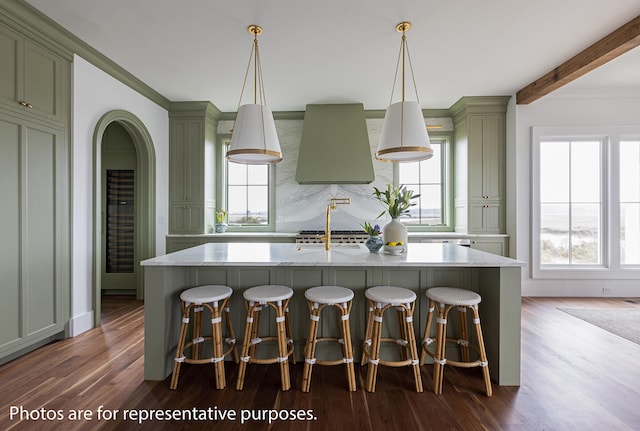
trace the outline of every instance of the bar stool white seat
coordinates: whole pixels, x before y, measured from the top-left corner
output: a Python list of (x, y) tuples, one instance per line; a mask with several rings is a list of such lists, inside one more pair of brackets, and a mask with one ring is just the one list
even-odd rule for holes
[[(221, 285), (204, 285), (185, 290), (180, 295), (183, 313), (181, 328), (170, 387), (172, 389), (176, 389), (182, 363), (199, 364), (214, 363), (216, 382), (217, 389), (225, 389), (226, 383), (224, 365), (224, 357), (232, 353), (234, 361), (238, 363), (238, 354), (235, 346), (236, 340), (230, 317), (230, 311), (227, 305), (233, 292), (230, 287)], [(202, 314), (205, 308), (209, 310), (211, 318), (212, 336), (202, 337)], [(208, 341), (212, 341), (212, 357), (201, 358), (201, 344)], [(193, 312), (193, 323), (192, 327), (193, 337), (187, 344), (186, 340), (191, 312)], [(223, 340), (222, 329), (222, 314), (224, 310), (228, 337)], [(191, 357), (187, 358), (184, 351), (191, 348)], [(223, 341), (229, 345), (228, 351), (223, 351)]]
[[(243, 294), (247, 309), (247, 317), (241, 354), (236, 389), (243, 390), (246, 367), (248, 363), (267, 364), (280, 363), (281, 387), (284, 392), (291, 387), (288, 361), (290, 356), (295, 365), (295, 359), (293, 355), (293, 340), (291, 336), (291, 329), (288, 310), (288, 304), (293, 294), (293, 290), (287, 286), (277, 285), (261, 285), (247, 289)], [(264, 307), (270, 307), (274, 309), (277, 335), (260, 337), (259, 332), (260, 314)], [(255, 356), (256, 345), (264, 341), (277, 341), (278, 351), (278, 356), (270, 358), (259, 358)]]
[[(416, 294), (408, 289), (391, 286), (375, 286), (366, 290), (365, 295), (369, 304), (369, 310), (364, 344), (363, 349), (362, 366), (368, 362), (366, 390), (370, 392), (375, 392), (378, 365), (398, 367), (403, 366), (411, 366), (414, 373), (416, 392), (423, 392), (413, 321), (413, 314), (415, 306)], [(397, 309), (400, 338), (381, 337), (384, 311), (392, 307)], [(392, 342), (398, 344), (401, 349), (401, 359), (394, 361), (380, 359), (380, 345), (384, 342)]]
[[(481, 296), (477, 293), (469, 290), (449, 287), (435, 287), (427, 290), (426, 295), (429, 300), (429, 311), (422, 343), (421, 365), (425, 363), (426, 355), (432, 356), (434, 363), (433, 391), (437, 394), (442, 394), (444, 365), (449, 365), (466, 368), (481, 367), (487, 396), (492, 396), (492, 390), (487, 359), (478, 311), (478, 305), (481, 301)], [(449, 312), (453, 307), (457, 307), (459, 316), (459, 339), (447, 338), (447, 317)], [(467, 327), (467, 308), (473, 312), (473, 323), (475, 328), (477, 345), (470, 345)], [(448, 342), (457, 344), (460, 348), (461, 361), (446, 358), (446, 346)], [(436, 340), (431, 338), (431, 327), (436, 306), (438, 307), (436, 320), (437, 326)], [(471, 361), (469, 349), (477, 350), (479, 358)], [(433, 353), (428, 347), (435, 341), (436, 345)]]
[[(305, 348), (305, 361), (303, 373), (302, 392), (309, 392), (313, 365), (331, 366), (345, 364), (349, 391), (356, 391), (355, 374), (353, 360), (353, 350), (351, 341), (349, 317), (354, 295), (352, 290), (338, 286), (319, 286), (310, 288), (305, 291), (305, 297), (307, 301), (310, 315), (309, 331)], [(316, 337), (322, 309), (328, 306), (334, 306), (339, 311), (342, 338), (330, 337)], [(342, 344), (343, 358), (338, 360), (316, 360), (316, 347), (318, 342), (337, 342)]]

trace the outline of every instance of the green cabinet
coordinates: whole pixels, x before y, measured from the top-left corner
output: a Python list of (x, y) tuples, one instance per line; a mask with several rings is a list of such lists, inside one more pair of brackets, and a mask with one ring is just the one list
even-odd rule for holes
[(213, 183), (215, 164), (215, 154), (214, 150), (218, 111), (209, 102), (172, 102), (170, 113), (169, 170), (169, 233), (184, 234), (204, 234), (207, 221), (211, 224), (215, 208), (215, 187)]
[(451, 108), (454, 115), (455, 129), (454, 161), (455, 167), (455, 230), (459, 232), (476, 233), (504, 233), (506, 229), (505, 222), (505, 182), (506, 168), (505, 164), (506, 140), (506, 104), (509, 97), (464, 97)]
[(476, 249), (503, 256), (508, 256), (508, 238), (496, 236), (494, 237), (488, 235), (481, 237), (477, 237), (471, 240), (470, 248)]
[(0, 291), (0, 361), (11, 355), (34, 344), (64, 332), (69, 316), (68, 308), (70, 288), (69, 265), (69, 182), (68, 149), (64, 129), (29, 121), (0, 111), (0, 193), (0, 237), (4, 238), (0, 245), (0, 271), (3, 279)]
[(8, 109), (35, 118), (50, 120), (56, 122), (62, 122), (64, 118), (63, 108), (65, 96), (62, 88), (68, 88), (63, 81), (67, 61), (51, 51), (40, 46), (10, 29), (0, 26), (0, 81), (0, 103)]
[(0, 292), (0, 363), (7, 361), (54, 338), (64, 337), (69, 319), (70, 277), (70, 145), (69, 141), (71, 78), (71, 53), (63, 50), (37, 33), (37, 29), (25, 29), (0, 13), (0, 185), (0, 222), (0, 273), (3, 277)]

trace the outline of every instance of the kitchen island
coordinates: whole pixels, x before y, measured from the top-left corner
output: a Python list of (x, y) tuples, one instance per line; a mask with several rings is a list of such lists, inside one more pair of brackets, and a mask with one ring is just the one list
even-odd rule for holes
[[(145, 380), (164, 380), (172, 370), (181, 319), (179, 293), (187, 288), (207, 284), (229, 285), (234, 291), (230, 305), (236, 336), (242, 335), (246, 316), (242, 295), (243, 290), (262, 284), (284, 284), (295, 291), (289, 307), (297, 358), (301, 358), (309, 319), (303, 290), (318, 285), (338, 285), (352, 289), (355, 294), (351, 314), (352, 336), (356, 359), (359, 359), (366, 320), (365, 289), (377, 285), (394, 285), (414, 290), (418, 296), (414, 319), (417, 339), (421, 339), (427, 313), (426, 289), (437, 286), (460, 287), (478, 292), (482, 297), (480, 312), (492, 379), (500, 385), (520, 385), (521, 269), (523, 262), (452, 244), (410, 244), (405, 254), (391, 255), (384, 252), (370, 253), (363, 244), (336, 244), (328, 251), (320, 244), (252, 243), (209, 243), (143, 261), (145, 287)], [(330, 319), (323, 319), (320, 331), (333, 329)]]

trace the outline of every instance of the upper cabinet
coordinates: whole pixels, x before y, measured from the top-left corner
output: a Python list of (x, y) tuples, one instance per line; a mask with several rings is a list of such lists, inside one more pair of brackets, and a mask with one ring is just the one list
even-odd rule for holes
[(169, 170), (169, 199), (170, 203), (169, 226), (169, 233), (182, 234), (205, 234), (206, 224), (213, 224), (213, 214), (215, 210), (215, 192), (214, 175), (215, 154), (214, 150), (218, 111), (210, 102), (176, 102), (171, 105), (170, 115)]
[(65, 120), (64, 109), (65, 103), (63, 98), (69, 88), (69, 84), (64, 78), (68, 73), (69, 62), (53, 52), (44, 48), (6, 27), (0, 27), (0, 83), (0, 104), (11, 110), (32, 117), (60, 123)]
[(509, 97), (464, 97), (452, 107), (455, 125), (455, 144), (454, 149), (455, 171), (455, 230), (460, 232), (477, 233), (502, 233), (506, 232), (505, 219), (505, 197), (506, 107)]

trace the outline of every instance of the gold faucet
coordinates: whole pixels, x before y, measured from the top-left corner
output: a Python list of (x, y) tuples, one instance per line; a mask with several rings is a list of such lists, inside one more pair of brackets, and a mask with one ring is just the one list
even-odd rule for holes
[(351, 204), (351, 198), (331, 198), (330, 203), (326, 207), (326, 216), (325, 231), (325, 235), (319, 237), (319, 239), (325, 242), (325, 250), (330, 250), (331, 236), (330, 218), (330, 214), (331, 210), (336, 210), (338, 204)]

